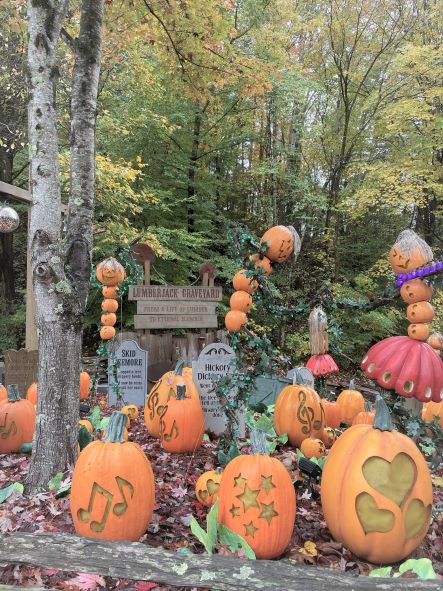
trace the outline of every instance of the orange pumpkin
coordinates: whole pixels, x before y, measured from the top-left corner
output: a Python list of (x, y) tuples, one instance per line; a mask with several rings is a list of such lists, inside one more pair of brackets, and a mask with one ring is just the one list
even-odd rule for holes
[(401, 287), (400, 292), (401, 296), (404, 301), (409, 304), (416, 303), (420, 301), (429, 301), (433, 294), (433, 287), (425, 281), (418, 278), (406, 281)]
[(246, 275), (247, 270), (239, 270), (234, 276), (232, 281), (234, 289), (238, 291), (245, 291), (250, 294), (254, 293), (258, 287), (258, 282), (252, 277)]
[(200, 406), (200, 398), (198, 390), (192, 379), (192, 371), (188, 368), (184, 368), (184, 362), (180, 359), (176, 365), (175, 369), (163, 375), (160, 380), (156, 383), (147, 397), (144, 412), (145, 423), (149, 434), (155, 437), (160, 437), (160, 419), (169, 400), (176, 397), (177, 385), (182, 384), (186, 385), (186, 394), (195, 400)]
[(373, 425), (375, 418), (375, 412), (372, 408), (372, 406), (369, 402), (365, 402), (364, 411), (358, 413), (354, 418), (351, 425), (362, 424), (366, 424)]
[(203, 437), (205, 424), (204, 413), (199, 402), (195, 399), (186, 396), (186, 386), (178, 383), (175, 398), (171, 398), (167, 403), (160, 419), (160, 438), (162, 447), (168, 452), (173, 453), (182, 453), (193, 452), (201, 446)]
[(6, 387), (1, 384), (0, 385), (0, 403), (8, 400), (7, 391)]
[(80, 428), (81, 426), (85, 427), (88, 432), (88, 433), (92, 434), (94, 430), (92, 423), (88, 420), (86, 419), (82, 419), (80, 421), (79, 419), (79, 424)]
[(104, 285), (109, 286), (116, 286), (124, 280), (125, 276), (125, 271), (122, 265), (114, 258), (110, 257), (99, 263), (96, 268), (96, 276), (98, 281)]
[(244, 291), (235, 291), (232, 295), (230, 299), (230, 306), (231, 310), (235, 310), (240, 311), (245, 313), (249, 312), (253, 302), (252, 296), (248, 292)]
[(261, 244), (267, 241), (267, 249), (265, 253), (268, 258), (269, 259), (274, 262), (281, 263), (288, 259), (293, 251), (294, 245), (294, 238), (290, 229), (284, 226), (280, 225), (279, 226), (275, 226), (267, 230), (262, 237), (260, 241)]
[(138, 417), (139, 413), (138, 407), (134, 404), (128, 404), (130, 405), (125, 405), (121, 410), (121, 412), (128, 415), (131, 420), (132, 420)]
[(0, 453), (14, 453), (19, 452), (22, 444), (32, 442), (35, 426), (35, 419), (36, 415), (34, 406), (30, 401), (20, 398), (17, 385), (11, 385), (7, 387), (8, 399), (0, 404)]
[(215, 503), (218, 497), (222, 477), (222, 473), (220, 469), (207, 471), (200, 475), (196, 482), (195, 489), (197, 500), (205, 506), (210, 507)]
[(408, 326), (408, 333), (409, 337), (415, 339), (415, 340), (426, 341), (429, 336), (430, 330), (428, 324), (419, 323), (417, 324), (413, 323)]
[(112, 416), (108, 426), (107, 433), (102, 440), (93, 441), (82, 450), (74, 469), (70, 496), (72, 517), (77, 534), (84, 536), (113, 541), (118, 540), (137, 541), (146, 530), (151, 517), (155, 501), (154, 475), (150, 464), (139, 444), (124, 441), (124, 432), (126, 421), (126, 415), (116, 411)]
[(115, 337), (116, 333), (115, 328), (110, 326), (103, 326), (100, 330), (100, 337), (104, 340), (108, 340)]
[(422, 415), (422, 419), (427, 422), (433, 422), (437, 417), (437, 422), (443, 429), (443, 401), (439, 402), (429, 402), (423, 404)]
[(102, 289), (102, 293), (105, 298), (112, 299), (117, 299), (118, 297), (118, 286), (104, 286)]
[(440, 351), (443, 347), (443, 336), (441, 333), (435, 332), (430, 335), (431, 336), (427, 339), (427, 343), (434, 349), (438, 351)]
[(278, 435), (287, 433), (290, 444), (295, 447), (300, 447), (303, 440), (313, 435), (314, 437), (322, 431), (324, 427), (324, 412), (320, 398), (315, 390), (304, 384), (287, 385), (279, 394), (275, 403), (274, 420), (275, 429)]
[(80, 400), (84, 400), (88, 398), (89, 397), (90, 383), (90, 376), (88, 372), (83, 370), (80, 374)]
[(26, 399), (34, 405), (37, 405), (38, 395), (38, 387), (37, 383), (33, 382), (28, 388), (26, 396)]
[(325, 427), (323, 430), (322, 434), (321, 439), (327, 449), (329, 449), (334, 444), (337, 439), (337, 435), (334, 429), (330, 427)]
[(432, 321), (435, 315), (434, 307), (427, 301), (423, 301), (414, 304), (410, 304), (407, 308), (407, 316), (408, 320), (412, 323), (427, 323)]
[(279, 460), (266, 455), (266, 446), (254, 441), (253, 450), (254, 455), (239, 455), (229, 462), (224, 470), (219, 492), (219, 504), (218, 521), (243, 537), (252, 548), (259, 559), (270, 559), (278, 557), (283, 553), (291, 539), (296, 513), (296, 498), (293, 484), (287, 470)]
[(106, 299), (102, 301), (101, 307), (103, 311), (103, 312), (114, 313), (118, 310), (118, 301), (113, 299)]
[(101, 323), (105, 326), (113, 326), (115, 325), (117, 321), (117, 317), (115, 313), (105, 313), (101, 315)]
[(429, 527), (432, 505), (432, 484), (427, 464), (414, 442), (406, 436), (393, 430), (388, 409), (380, 395), (376, 401), (376, 417), (373, 425), (360, 424), (352, 426), (344, 432), (331, 449), (325, 463), (321, 483), (321, 499), (324, 516), (328, 527), (335, 540), (341, 543), (361, 559), (378, 564), (390, 564), (400, 561), (413, 552), (423, 539)]
[(433, 254), (431, 249), (424, 240), (421, 239), (416, 233), (411, 230), (404, 230), (398, 237), (389, 254), (389, 260), (395, 273), (407, 273), (429, 262), (433, 259)]
[(227, 330), (232, 333), (240, 331), (247, 321), (247, 317), (245, 313), (238, 310), (229, 310), (225, 316), (225, 325)]
[(250, 260), (255, 263), (255, 267), (256, 269), (260, 269), (263, 271), (264, 275), (269, 276), (272, 272), (272, 268), (271, 261), (265, 256), (261, 257), (257, 252), (257, 254), (251, 255)]
[(341, 410), (340, 406), (337, 402), (333, 402), (323, 399), (321, 401), (324, 410), (325, 418), (325, 422), (326, 426), (331, 428), (336, 429), (340, 426), (341, 420)]
[(341, 421), (347, 425), (351, 425), (354, 418), (358, 413), (364, 410), (365, 401), (361, 393), (355, 389), (354, 382), (350, 381), (349, 388), (342, 391), (337, 398), (337, 402), (340, 407)]
[(321, 439), (309, 437), (304, 439), (301, 444), (300, 449), (304, 456), (309, 459), (313, 457), (319, 458), (325, 455), (326, 451), (325, 445)]

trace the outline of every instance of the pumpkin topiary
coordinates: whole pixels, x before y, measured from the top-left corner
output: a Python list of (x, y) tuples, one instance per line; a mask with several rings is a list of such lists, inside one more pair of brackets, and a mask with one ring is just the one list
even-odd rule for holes
[(267, 242), (267, 249), (265, 254), (272, 262), (282, 263), (287, 260), (293, 251), (294, 247), (294, 236), (290, 229), (286, 226), (278, 225), (267, 230), (262, 237), (260, 241), (261, 244)]
[(37, 383), (34, 382), (29, 386), (27, 390), (26, 399), (30, 402), (35, 405), (37, 404), (38, 396), (38, 387)]
[(218, 497), (222, 477), (222, 473), (220, 469), (207, 471), (200, 475), (195, 486), (195, 491), (198, 501), (207, 507), (211, 507), (216, 501)]
[(405, 558), (421, 543), (429, 527), (432, 505), (432, 486), (427, 464), (414, 442), (408, 437), (393, 430), (388, 409), (381, 396), (376, 397), (376, 417), (373, 425), (355, 425), (345, 431), (331, 449), (325, 463), (321, 483), (321, 498), (324, 516), (328, 527), (335, 540), (340, 542), (360, 558), (378, 564), (391, 564)]
[(111, 313), (115, 313), (118, 309), (118, 304), (117, 300), (111, 299), (104, 299), (101, 305), (101, 307), (103, 312)]
[(342, 391), (337, 398), (337, 402), (340, 407), (341, 417), (341, 421), (347, 425), (351, 425), (354, 418), (358, 413), (363, 411), (365, 403), (364, 398), (360, 392), (356, 390), (353, 380), (350, 381), (349, 388)]
[(106, 286), (116, 286), (124, 280), (125, 276), (125, 271), (122, 265), (114, 258), (110, 257), (99, 263), (96, 268), (96, 277), (99, 282)]
[(410, 304), (407, 308), (407, 316), (408, 320), (412, 323), (428, 323), (432, 321), (435, 315), (434, 307), (427, 301), (422, 301), (414, 304)]
[(246, 276), (246, 270), (239, 270), (234, 276), (232, 281), (234, 289), (238, 291), (245, 291), (250, 294), (254, 293), (258, 287), (258, 282), (252, 277)]
[(429, 325), (423, 323), (415, 324), (416, 323), (408, 325), (408, 336), (413, 339), (421, 341), (425, 341), (428, 339), (430, 332)]
[(153, 511), (155, 500), (154, 475), (150, 464), (144, 453), (138, 444), (124, 441), (124, 433), (126, 422), (126, 415), (115, 410), (111, 417), (106, 434), (102, 440), (93, 441), (83, 449), (74, 468), (71, 490), (71, 514), (77, 534), (84, 536), (113, 541), (118, 540), (137, 541), (146, 530)]
[(117, 299), (118, 297), (118, 290), (119, 290), (118, 286), (104, 286), (102, 289), (102, 294), (105, 298), (110, 299)]
[(400, 293), (402, 298), (406, 303), (411, 304), (416, 303), (422, 301), (429, 301), (433, 294), (433, 288), (430, 284), (423, 280), (418, 278), (406, 281), (400, 288)]
[(375, 418), (375, 412), (372, 408), (371, 403), (365, 402), (364, 410), (356, 414), (352, 422), (352, 425), (359, 424), (366, 424), (373, 425)]
[(103, 326), (100, 330), (100, 336), (102, 340), (108, 340), (115, 337), (116, 333), (116, 331), (114, 327), (110, 326)]
[(292, 536), (296, 511), (296, 498), (293, 484), (287, 470), (279, 460), (268, 456), (264, 434), (254, 431), (251, 435), (253, 455), (239, 455), (229, 462), (224, 470), (219, 492), (219, 506), (218, 521), (244, 538), (255, 552), (257, 558), (269, 559), (278, 557), (285, 550)]
[(115, 325), (117, 321), (117, 317), (115, 313), (109, 313), (107, 312), (101, 315), (101, 323), (105, 326), (113, 326)]
[(35, 418), (36, 416), (34, 404), (27, 400), (20, 398), (17, 385), (9, 385), (7, 389), (8, 399), (0, 404), (0, 453), (18, 453), (22, 444), (32, 442), (35, 426)]
[(340, 426), (341, 420), (341, 411), (340, 406), (337, 402), (333, 402), (323, 399), (321, 401), (324, 410), (325, 420), (325, 425), (334, 429), (336, 429)]
[(256, 264), (254, 265), (256, 269), (261, 269), (264, 274), (264, 275), (269, 276), (272, 272), (272, 268), (271, 261), (265, 256), (261, 256), (257, 253), (258, 254), (251, 255), (250, 260)]
[(232, 333), (239, 332), (247, 322), (247, 317), (245, 313), (238, 310), (229, 310), (225, 316), (225, 325), (228, 332)]
[(160, 419), (160, 438), (162, 447), (167, 451), (171, 453), (180, 453), (193, 452), (201, 446), (205, 425), (204, 414), (199, 401), (194, 398), (186, 397), (186, 388), (185, 384), (178, 384), (176, 390), (176, 397), (171, 398), (165, 406)]
[(324, 442), (321, 439), (309, 437), (302, 441), (300, 449), (304, 456), (309, 459), (313, 457), (319, 458), (325, 455), (326, 451)]
[(232, 295), (230, 299), (230, 306), (231, 310), (237, 310), (245, 313), (249, 312), (253, 302), (252, 296), (248, 292), (244, 291), (235, 291)]
[(325, 427), (322, 432), (321, 439), (327, 449), (331, 448), (337, 439), (337, 435), (334, 429), (330, 427)]
[(419, 237), (414, 231), (408, 229), (401, 232), (390, 251), (389, 260), (395, 273), (407, 273), (429, 262), (433, 259), (433, 254), (431, 249), (426, 242)]

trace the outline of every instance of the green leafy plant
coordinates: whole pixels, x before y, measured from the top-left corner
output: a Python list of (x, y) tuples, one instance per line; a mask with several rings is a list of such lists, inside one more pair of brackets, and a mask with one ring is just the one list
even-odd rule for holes
[(370, 577), (392, 577), (394, 578), (399, 577), (407, 571), (411, 571), (417, 575), (420, 579), (436, 579), (437, 577), (430, 559), (426, 558), (422, 558), (418, 559), (409, 559), (399, 565), (398, 572), (392, 573), (394, 566), (388, 566), (372, 570), (369, 574)]
[(246, 422), (249, 428), (259, 430), (266, 434), (266, 442), (268, 453), (270, 454), (275, 451), (278, 445), (287, 443), (288, 437), (286, 433), (279, 435), (275, 432), (273, 414), (275, 405), (273, 404), (267, 406), (264, 412), (257, 417), (257, 413), (248, 412)]
[(15, 482), (1, 489), (0, 490), (0, 503), (2, 503), (6, 501), (14, 492), (14, 491), (18, 491), (21, 495), (23, 493), (24, 487), (22, 483), (20, 482)]

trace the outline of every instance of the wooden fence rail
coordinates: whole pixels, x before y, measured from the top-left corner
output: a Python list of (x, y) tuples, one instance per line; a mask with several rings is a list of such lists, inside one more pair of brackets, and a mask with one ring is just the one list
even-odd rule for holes
[(384, 579), (351, 576), (337, 571), (294, 564), (287, 561), (253, 561), (221, 556), (189, 555), (176, 553), (138, 543), (116, 542), (106, 542), (64, 534), (36, 534), (20, 532), (0, 535), (0, 564), (25, 564), (68, 571), (81, 572), (119, 578), (149, 581), (164, 585), (201, 588), (224, 591), (323, 591), (328, 588), (337, 591), (372, 591), (443, 590), (443, 581), (425, 581), (414, 579)]

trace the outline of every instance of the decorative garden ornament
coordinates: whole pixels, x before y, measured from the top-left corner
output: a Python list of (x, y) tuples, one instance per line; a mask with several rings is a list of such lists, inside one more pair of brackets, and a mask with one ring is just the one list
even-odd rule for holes
[(389, 254), (389, 260), (395, 273), (407, 273), (433, 260), (433, 254), (432, 250), (426, 242), (422, 239), (412, 230), (406, 229), (400, 233)]
[(19, 216), (15, 209), (9, 206), (0, 206), (0, 233), (11, 233), (15, 231), (18, 227), (20, 222)]
[(311, 312), (309, 316), (309, 335), (311, 356), (306, 365), (312, 372), (315, 377), (325, 376), (331, 373), (338, 372), (339, 368), (333, 359), (328, 353), (327, 315), (321, 307), (317, 306)]
[(207, 507), (211, 507), (216, 501), (218, 497), (222, 477), (222, 473), (221, 469), (217, 469), (204, 472), (197, 480), (195, 487), (196, 496), (199, 502)]
[(124, 281), (125, 277), (125, 269), (115, 258), (109, 257), (97, 265), (96, 270), (96, 276), (98, 281), (103, 284), (102, 292), (104, 299), (101, 305), (102, 310), (101, 321), (103, 325), (100, 330), (100, 337), (104, 340), (109, 340), (115, 337), (116, 333), (114, 326), (117, 321), (117, 317), (116, 313), (118, 309), (118, 285)]

